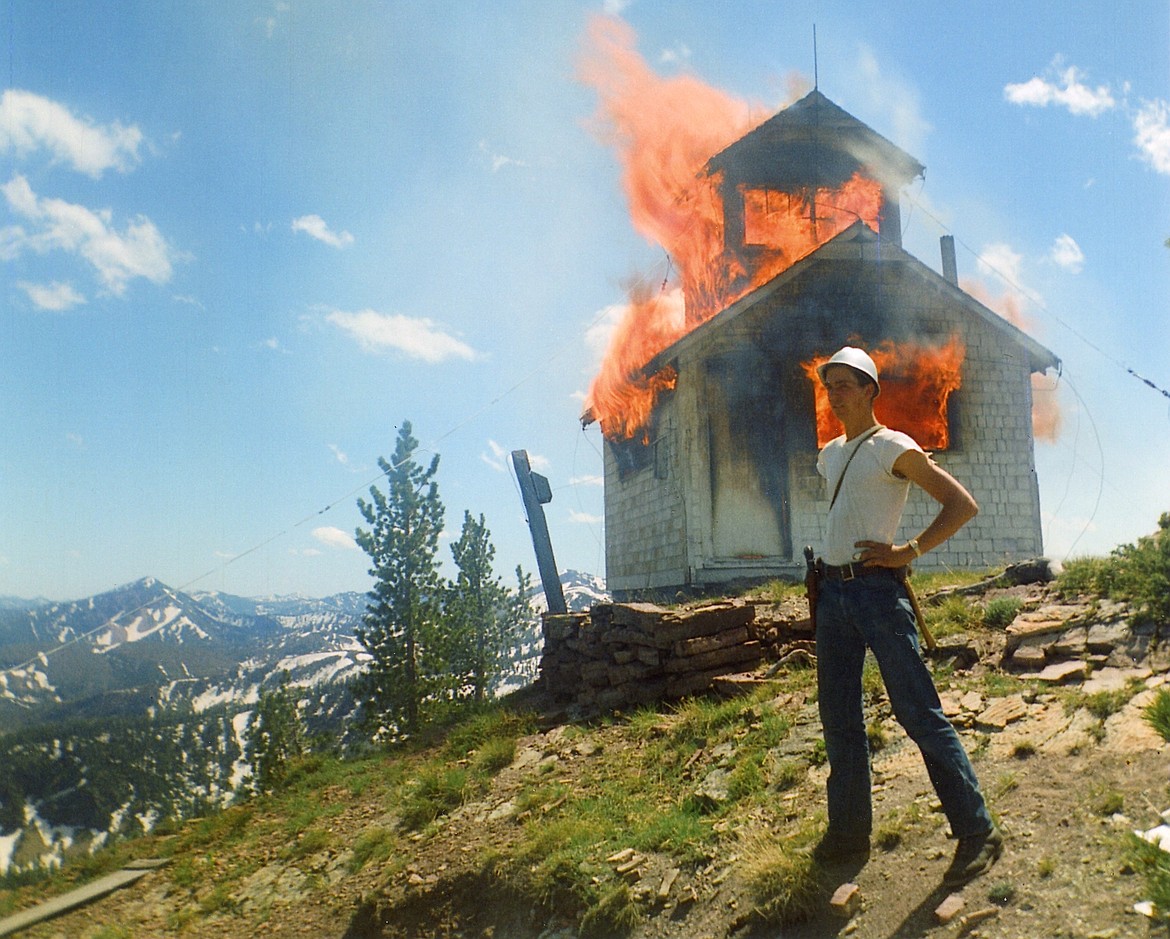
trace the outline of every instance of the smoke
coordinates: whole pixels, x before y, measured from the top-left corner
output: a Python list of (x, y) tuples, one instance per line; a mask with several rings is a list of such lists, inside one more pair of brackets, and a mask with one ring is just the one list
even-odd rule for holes
[(590, 22), (578, 70), (581, 81), (596, 91), (600, 101), (591, 126), (598, 139), (614, 148), (622, 167), (622, 183), (635, 229), (653, 243), (663, 246), (682, 264), (673, 249), (693, 219), (689, 203), (696, 187), (696, 178), (709, 158), (750, 130), (753, 125), (750, 105), (685, 74), (664, 79), (653, 72), (635, 48), (636, 38), (631, 26), (614, 17), (594, 16)]
[[(1057, 386), (1043, 375), (1034, 373), (1031, 377), (1032, 393), (1032, 424), (1034, 439), (1050, 442), (1057, 441), (1062, 425), (1062, 415), (1057, 393)], [(965, 292), (1018, 328), (1030, 333), (1032, 325), (1023, 312), (1018, 294), (1010, 292), (995, 297), (981, 282), (963, 278), (959, 285)], [(1014, 255), (1015, 262), (1012, 266), (1014, 276), (1018, 278), (1019, 255)], [(999, 263), (1006, 263), (1002, 257)]]

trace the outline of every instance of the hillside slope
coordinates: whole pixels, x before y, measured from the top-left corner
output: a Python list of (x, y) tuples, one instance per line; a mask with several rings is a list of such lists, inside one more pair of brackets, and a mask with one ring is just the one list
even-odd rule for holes
[[(1170, 803), (1170, 748), (1141, 715), (1167, 677), (1167, 660), (1122, 608), (1094, 602), (1060, 602), (1047, 587), (994, 587), (966, 601), (980, 610), (1004, 598), (1019, 608), (1008, 629), (976, 625), (944, 638), (952, 654), (933, 663), (937, 680), (1008, 840), (1005, 856), (989, 875), (964, 889), (960, 914), (944, 926), (934, 912), (948, 895), (939, 885), (953, 846), (918, 754), (894, 722), (878, 685), (870, 693), (878, 847), (861, 870), (823, 871), (806, 920), (782, 927), (759, 918), (759, 864), (766, 854), (801, 858), (823, 823), (825, 766), (818, 756), (819, 730), (811, 671), (799, 668), (751, 676), (752, 695), (732, 704), (683, 704), (585, 724), (542, 724), (537, 696), (513, 703), (536, 707), (536, 716), (518, 720), (514, 744), (478, 786), (465, 779), (461, 802), (430, 823), (411, 818), (424, 781), (438, 789), (442, 770), (476, 769), (489, 747), (483, 743), (455, 759), (450, 739), (416, 753), (372, 757), (346, 764), (311, 760), (285, 791), (181, 829), (117, 846), (103, 862), (106, 867), (132, 857), (169, 856), (170, 866), (88, 908), (26, 931), (28, 937), (274, 936), (291, 938), (490, 936), (512, 939), (569, 939), (593, 922), (596, 935), (616, 934), (597, 910), (608, 901), (635, 915), (621, 931), (639, 939), (706, 936), (823, 937), (846, 933), (859, 939), (975, 934), (986, 937), (1065, 936), (1081, 939), (1149, 936), (1148, 921), (1132, 911), (1146, 888), (1126, 859), (1126, 832), (1153, 826)], [(844, 879), (858, 884), (863, 903), (850, 920), (833, 914), (827, 898)], [(7, 894), (8, 910), (69, 886), (66, 877)], [(625, 814), (589, 843), (574, 842), (579, 832), (616, 805)], [(1021, 668), (1039, 648), (1056, 670)], [(592, 885), (603, 901), (587, 911), (582, 892)], [(696, 822), (689, 835), (664, 828), (679, 819)]]

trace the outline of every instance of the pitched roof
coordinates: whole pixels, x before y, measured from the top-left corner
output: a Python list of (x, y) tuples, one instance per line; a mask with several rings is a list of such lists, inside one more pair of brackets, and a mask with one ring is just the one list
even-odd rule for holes
[(671, 361), (703, 344), (724, 326), (753, 309), (783, 287), (807, 275), (818, 265), (826, 262), (899, 263), (909, 275), (920, 279), (943, 297), (1002, 334), (1005, 340), (1023, 349), (1028, 356), (1031, 370), (1037, 372), (1060, 367), (1060, 358), (1037, 341), (897, 245), (879, 235), (862, 222), (858, 221), (770, 280), (700, 325), (655, 356), (641, 369), (644, 374), (653, 375)]
[(868, 175), (895, 189), (923, 174), (925, 169), (918, 161), (814, 89), (803, 98), (781, 111), (710, 159), (707, 164), (708, 173), (720, 171), (730, 180), (789, 191), (808, 185), (836, 187), (848, 180), (860, 165), (866, 168)]

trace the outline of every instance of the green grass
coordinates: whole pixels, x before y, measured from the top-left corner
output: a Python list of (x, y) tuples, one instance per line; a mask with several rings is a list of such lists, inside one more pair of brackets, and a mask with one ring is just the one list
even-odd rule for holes
[(1083, 708), (1100, 721), (1104, 720), (1123, 709), (1135, 695), (1145, 687), (1141, 680), (1131, 680), (1122, 688), (1086, 694), (1076, 688), (1062, 693), (1061, 697), (1066, 711), (1070, 712)]
[(781, 603), (786, 599), (793, 598), (804, 599), (806, 595), (806, 589), (803, 581), (798, 582), (779, 580), (774, 580), (767, 583), (761, 588), (760, 593), (766, 601), (773, 603)]
[(253, 805), (247, 804), (228, 808), (222, 811), (196, 821), (179, 841), (190, 847), (200, 847), (210, 845), (221, 847), (228, 847), (245, 836), (254, 814)]
[(955, 595), (947, 597), (938, 604), (926, 606), (924, 612), (928, 626), (936, 638), (943, 638), (977, 629), (982, 623), (982, 612), (966, 597)]
[(628, 884), (620, 883), (607, 888), (598, 898), (596, 902), (585, 911), (580, 921), (580, 935), (585, 939), (609, 939), (628, 935), (638, 924), (640, 916)]
[(1011, 882), (1001, 882), (992, 885), (988, 890), (987, 897), (991, 902), (1001, 906), (1006, 905), (1016, 896), (1016, 888)]
[(1066, 596), (1096, 595), (1130, 603), (1138, 617), (1154, 623), (1159, 632), (1163, 624), (1170, 622), (1170, 511), (1160, 515), (1156, 532), (1115, 548), (1107, 558), (1081, 558), (1068, 561), (1056, 583), (1061, 593)]
[[(494, 855), (486, 861), (511, 888), (546, 903), (559, 902), (590, 914), (590, 923), (607, 923), (612, 930), (631, 928), (623, 886), (604, 859), (625, 848), (668, 855), (680, 868), (706, 862), (744, 814), (773, 811), (776, 789), (798, 784), (805, 776), (813, 756), (812, 745), (806, 759), (791, 757), (776, 765), (771, 751), (791, 733), (791, 718), (775, 703), (774, 690), (765, 690), (738, 700), (691, 699), (664, 713), (643, 707), (624, 720), (625, 745), (607, 753), (607, 760), (594, 762), (571, 788), (557, 785), (536, 788), (522, 806), (521, 843), (510, 858)], [(719, 767), (728, 773), (726, 802), (695, 798), (695, 792), (710, 772)], [(735, 762), (720, 766), (720, 753), (735, 752)]]
[(409, 831), (421, 830), (435, 820), (458, 807), (475, 794), (478, 788), (471, 772), (462, 766), (439, 765), (426, 767), (410, 787), (400, 808), (400, 817), (403, 828)]
[(1022, 604), (1019, 599), (1012, 597), (999, 597), (988, 601), (982, 612), (982, 625), (987, 628), (998, 630), (1004, 630), (1012, 623), (1020, 611)]
[(1143, 715), (1145, 719), (1165, 740), (1170, 741), (1170, 690), (1163, 688), (1158, 691), (1154, 698), (1143, 710)]
[(1132, 833), (1126, 836), (1125, 853), (1132, 867), (1141, 874), (1145, 883), (1144, 897), (1152, 902), (1158, 910), (1160, 916), (1164, 918), (1170, 915), (1170, 853)]
[(1124, 797), (1119, 791), (1103, 786), (1096, 786), (1090, 792), (1089, 804), (1094, 813), (1100, 816), (1107, 817), (1122, 812), (1124, 808)]
[[(697, 697), (666, 708), (644, 707), (588, 725), (564, 725), (558, 748), (567, 750), (583, 736), (605, 759), (578, 758), (569, 779), (562, 760), (550, 759), (514, 797), (514, 843), (486, 847), (466, 860), (513, 895), (578, 919), (581, 936), (623, 936), (636, 929), (648, 904), (642, 890), (623, 880), (605, 859), (628, 847), (689, 872), (707, 867), (713, 858), (738, 855), (736, 871), (751, 893), (750, 919), (775, 926), (803, 919), (825, 902), (809, 851), (824, 824), (819, 793), (810, 812), (802, 797), (793, 804), (791, 791), (807, 785), (809, 768), (824, 762), (823, 740), (802, 728), (799, 746), (792, 739), (796, 715), (785, 709), (794, 692), (806, 703), (815, 699), (815, 676), (808, 670), (793, 670), (748, 697), (730, 700)], [(522, 738), (538, 730), (534, 716), (496, 703), (464, 719), (407, 742), (351, 760), (320, 752), (294, 760), (280, 789), (199, 821), (183, 824), (158, 840), (158, 854), (174, 856), (167, 875), (187, 902), (170, 915), (172, 929), (190, 928), (209, 915), (234, 912), (240, 882), (262, 857), (305, 868), (319, 852), (351, 850), (342, 856), (350, 871), (387, 879), (410, 860), (414, 842), (434, 836), (437, 820), (487, 793), (495, 775), (513, 763)], [(359, 798), (387, 813), (345, 845), (329, 830), (333, 819)], [(908, 811), (886, 821), (877, 833), (880, 848), (898, 845), (917, 818)], [(696, 799), (701, 784), (717, 769), (727, 773), (727, 799)], [(880, 674), (872, 658), (865, 667), (862, 687), (871, 706), (885, 697)], [(945, 614), (968, 623), (986, 612), (963, 602)], [(876, 750), (885, 734), (876, 720), (869, 730)], [(309, 878), (305, 892), (328, 890), (325, 883)], [(785, 585), (777, 594), (803, 593), (803, 585)], [(1025, 687), (1011, 678), (1010, 691)]]
[(819, 870), (811, 855), (811, 848), (819, 833), (815, 823), (808, 821), (782, 839), (767, 833), (757, 833), (744, 837), (740, 852), (742, 877), (753, 899), (752, 918), (772, 926), (782, 926), (799, 922), (815, 914), (823, 901), (820, 891)]
[(376, 827), (364, 830), (355, 840), (348, 864), (350, 872), (357, 872), (369, 864), (382, 865), (391, 858), (400, 847), (400, 843), (397, 834), (388, 828)]
[(911, 582), (917, 595), (924, 598), (929, 595), (948, 588), (964, 587), (979, 583), (1001, 573), (1003, 569), (983, 569), (979, 570), (950, 570), (923, 572), (913, 572)]

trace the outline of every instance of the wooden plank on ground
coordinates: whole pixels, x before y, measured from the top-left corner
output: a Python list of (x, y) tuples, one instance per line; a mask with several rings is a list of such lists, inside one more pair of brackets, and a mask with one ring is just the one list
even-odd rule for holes
[(132, 884), (153, 870), (166, 864), (165, 860), (143, 860), (133, 861), (125, 868), (31, 908), (24, 910), (0, 920), (0, 937), (10, 935), (21, 930), (95, 901), (117, 890)]

